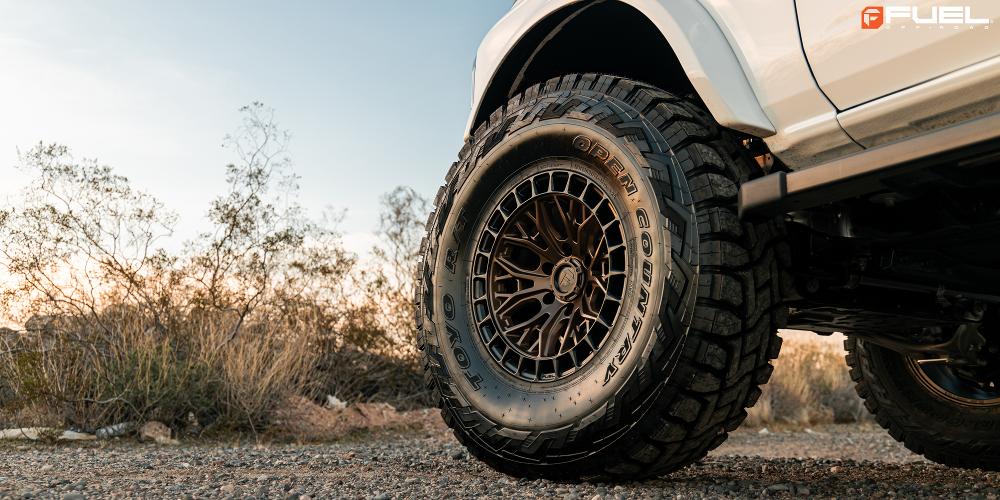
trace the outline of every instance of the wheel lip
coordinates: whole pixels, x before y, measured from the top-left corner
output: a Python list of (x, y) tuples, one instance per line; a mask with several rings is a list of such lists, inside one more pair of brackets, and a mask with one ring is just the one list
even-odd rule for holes
[[(963, 396), (942, 386), (936, 379), (933, 371), (943, 367), (931, 367), (931, 372), (927, 371), (929, 367), (920, 365), (917, 358), (906, 356), (905, 361), (905, 366), (918, 384), (933, 395), (952, 404), (968, 408), (984, 409), (1000, 407), (1000, 389), (996, 390), (998, 396), (986, 399), (981, 399)], [(939, 376), (958, 377), (945, 367), (948, 371), (941, 371)]]
[[(499, 324), (494, 297), (493, 284), (497, 279), (494, 253), (499, 251), (505, 232), (509, 226), (525, 209), (529, 209), (542, 198), (553, 196), (567, 197), (583, 204), (588, 213), (595, 213), (597, 208), (589, 206), (583, 198), (585, 192), (577, 196), (569, 193), (568, 182), (566, 191), (555, 191), (551, 183), (551, 176), (557, 173), (581, 177), (598, 190), (612, 211), (613, 221), (617, 222), (625, 258), (623, 275), (627, 277), (631, 266), (631, 248), (620, 208), (615, 206), (609, 191), (595, 176), (596, 171), (584, 173), (577, 169), (566, 167), (573, 164), (587, 165), (576, 158), (555, 156), (536, 160), (533, 165), (553, 163), (515, 184), (509, 185), (509, 180), (505, 181), (490, 194), (479, 215), (481, 221), (475, 225), (477, 229), (470, 239), (476, 243), (472, 255), (473, 262), (478, 255), (487, 255), (489, 260), (485, 273), (477, 274), (473, 269), (468, 276), (469, 305), (485, 301), (489, 310), (488, 314), (480, 320), (474, 310), (469, 312), (480, 348), (494, 364), (497, 369), (518, 380), (533, 384), (547, 384), (561, 381), (582, 370), (600, 356), (610, 337), (623, 310), (622, 305), (629, 293), (627, 282), (615, 300), (618, 304), (612, 320), (606, 324), (606, 331), (602, 339), (584, 359), (576, 366), (564, 371), (556, 370), (555, 376), (542, 378), (538, 368), (533, 378), (523, 375), (517, 370), (513, 371), (502, 363), (507, 356), (506, 350), (499, 360), (490, 347), (493, 338), (499, 337), (517, 355), (536, 363), (551, 362), (566, 355), (583, 343), (583, 338), (566, 351), (562, 350), (551, 356), (534, 356), (528, 353), (519, 345), (512, 344)], [(490, 252), (484, 252), (479, 248), (488, 231), (489, 221), (499, 210), (506, 199), (526, 183), (532, 183), (535, 178), (542, 175), (550, 175), (550, 183), (546, 192), (534, 193), (520, 201), (500, 227)], [(554, 264), (548, 280), (556, 301), (564, 305), (572, 303), (566, 300), (580, 300), (584, 283), (575, 291), (569, 294), (560, 294), (552, 281), (564, 262), (580, 260), (579, 256), (565, 256)], [(487, 291), (484, 297), (477, 298), (474, 294), (476, 278), (485, 278)], [(488, 342), (481, 326), (488, 321), (496, 331)], [(606, 293), (602, 300), (602, 306), (609, 298)], [(606, 234), (608, 230), (602, 227), (602, 233)]]

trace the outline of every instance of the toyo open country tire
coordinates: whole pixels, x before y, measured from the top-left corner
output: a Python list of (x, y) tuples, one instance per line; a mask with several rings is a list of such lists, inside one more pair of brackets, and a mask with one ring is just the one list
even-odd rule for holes
[(604, 75), (580, 74), (554, 78), (513, 98), (476, 131), (449, 172), (429, 218), (417, 286), (419, 336), (430, 385), (440, 396), (443, 418), (472, 454), (509, 475), (561, 478), (638, 478), (674, 471), (703, 457), (741, 424), (773, 370), (768, 361), (778, 356), (780, 340), (775, 333), (788, 315), (781, 301), (786, 254), (781, 223), (741, 224), (736, 217), (737, 188), (759, 170), (733, 134), (718, 127), (697, 103), (634, 81)]

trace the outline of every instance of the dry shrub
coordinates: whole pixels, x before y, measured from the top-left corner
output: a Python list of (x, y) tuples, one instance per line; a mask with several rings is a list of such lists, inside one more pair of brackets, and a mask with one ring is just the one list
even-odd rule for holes
[(10, 347), (14, 351), (0, 357), (0, 378), (9, 383), (8, 401), (0, 412), (14, 423), (24, 425), (32, 422), (13, 422), (45, 410), (41, 424), (64, 425), (89, 431), (120, 422), (162, 421), (174, 427), (197, 431), (205, 428), (221, 430), (242, 429), (253, 431), (267, 423), (270, 415), (287, 394), (301, 394), (307, 390), (316, 355), (307, 335), (291, 335), (284, 325), (271, 325), (275, 334), (241, 336), (230, 342), (226, 342), (234, 320), (212, 313), (192, 318), (167, 331), (158, 332), (144, 325), (140, 314), (123, 314), (104, 319), (110, 331), (97, 336), (83, 325), (78, 328), (54, 327), (24, 335)]
[(833, 338), (818, 337), (809, 332), (782, 331), (784, 342), (780, 356), (774, 363), (775, 369), (758, 402), (749, 412), (748, 425), (755, 426), (782, 424), (801, 426), (808, 425), (859, 422), (869, 417), (856, 393), (845, 363), (841, 337)]
[(40, 144), (21, 156), (21, 167), (34, 178), (17, 207), (0, 210), (0, 255), (10, 277), (2, 290), (0, 305), (14, 318), (29, 318), (21, 331), (5, 331), (0, 346), (0, 421), (23, 425), (28, 420), (92, 429), (111, 424), (157, 419), (181, 427), (256, 431), (267, 424), (276, 407), (293, 394), (314, 395), (317, 388), (315, 373), (326, 348), (334, 350), (356, 343), (377, 347), (382, 330), (357, 328), (356, 304), (347, 298), (357, 259), (343, 248), (334, 227), (337, 215), (319, 223), (307, 217), (296, 203), (296, 180), (285, 152), (288, 135), (275, 125), (271, 111), (257, 103), (243, 109), (244, 119), (238, 130), (224, 142), (239, 160), (227, 168), (228, 192), (212, 202), (208, 214), (212, 229), (171, 254), (160, 246), (172, 233), (176, 218), (155, 198), (139, 190), (110, 168), (91, 160), (76, 161), (64, 146)]
[(411, 189), (400, 187), (383, 197), (378, 241), (369, 267), (360, 267), (356, 256), (345, 250), (335, 228), (343, 214), (328, 214), (319, 221), (309, 218), (297, 203), (297, 180), (287, 154), (288, 133), (277, 127), (271, 110), (258, 103), (243, 108), (242, 124), (223, 142), (237, 160), (226, 167), (227, 191), (212, 202), (207, 212), (210, 229), (174, 253), (160, 246), (171, 237), (177, 218), (152, 196), (133, 187), (126, 178), (93, 160), (76, 161), (65, 146), (40, 144), (20, 156), (20, 167), (34, 178), (17, 207), (0, 210), (0, 257), (10, 277), (0, 291), (0, 305), (25, 328), (0, 331), (0, 425), (63, 425), (90, 430), (122, 422), (163, 421), (176, 428), (257, 431), (268, 425), (279, 407), (297, 395), (321, 401), (327, 393), (352, 402), (387, 402), (405, 409), (429, 403), (422, 381), (414, 341), (412, 283), (428, 202)]

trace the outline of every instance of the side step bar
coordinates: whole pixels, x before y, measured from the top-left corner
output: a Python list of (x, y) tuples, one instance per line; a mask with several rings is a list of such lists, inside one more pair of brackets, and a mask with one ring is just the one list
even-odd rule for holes
[(934, 166), (944, 165), (1000, 151), (1000, 113), (932, 132), (910, 140), (889, 144), (793, 172), (776, 172), (741, 185), (739, 197), (739, 213), (741, 218), (752, 216), (766, 217), (817, 206), (886, 189), (884, 181), (895, 176)]

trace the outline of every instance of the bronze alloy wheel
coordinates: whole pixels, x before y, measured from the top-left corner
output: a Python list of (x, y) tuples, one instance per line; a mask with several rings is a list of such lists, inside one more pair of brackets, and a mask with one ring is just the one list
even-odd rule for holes
[(955, 369), (947, 365), (931, 364), (920, 365), (914, 358), (906, 358), (906, 367), (921, 386), (932, 394), (939, 398), (959, 406), (974, 408), (1000, 407), (1000, 384), (996, 381), (977, 381), (970, 378), (961, 376)]
[(510, 374), (529, 382), (557, 380), (573, 373), (590, 360), (603, 344), (622, 304), (627, 272), (626, 243), (620, 219), (606, 193), (591, 179), (579, 172), (553, 170), (537, 174), (501, 195), (478, 239), (470, 281), (471, 302), (479, 335), (494, 361)]

